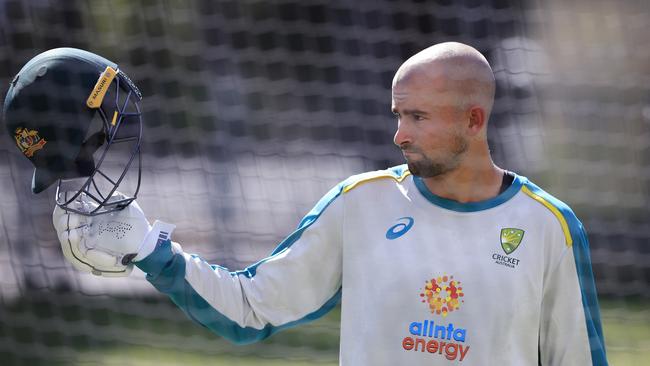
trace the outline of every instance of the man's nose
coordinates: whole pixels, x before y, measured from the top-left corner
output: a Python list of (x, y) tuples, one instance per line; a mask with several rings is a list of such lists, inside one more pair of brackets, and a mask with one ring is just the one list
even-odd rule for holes
[(393, 141), (395, 145), (400, 146), (406, 143), (411, 143), (412, 141), (410, 135), (405, 127), (403, 123), (399, 122), (401, 123), (398, 123), (398, 127), (395, 133)]

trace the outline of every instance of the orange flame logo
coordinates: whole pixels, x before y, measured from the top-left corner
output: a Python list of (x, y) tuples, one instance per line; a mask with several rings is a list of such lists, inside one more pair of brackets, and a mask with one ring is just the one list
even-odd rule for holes
[(420, 295), (423, 303), (428, 303), (431, 313), (441, 315), (445, 317), (451, 312), (458, 310), (463, 302), (464, 293), (460, 282), (456, 280), (451, 276), (444, 275), (427, 281), (425, 285), (424, 290)]

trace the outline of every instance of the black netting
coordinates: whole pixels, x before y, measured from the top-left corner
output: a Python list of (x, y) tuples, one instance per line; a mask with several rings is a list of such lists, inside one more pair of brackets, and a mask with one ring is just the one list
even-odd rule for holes
[[(214, 0), (54, 1), (0, 0), (0, 82), (3, 97), (13, 76), (28, 59), (47, 49), (64, 46), (86, 49), (116, 61), (142, 91), (145, 129), (143, 181), (139, 201), (148, 216), (177, 224), (175, 238), (187, 249), (235, 270), (266, 256), (330, 187), (349, 175), (402, 163), (401, 152), (391, 143), (396, 123), (390, 111), (390, 85), (395, 70), (406, 58), (434, 43), (453, 40), (468, 43), (487, 55), (497, 78), (497, 100), (490, 122), (489, 139), (496, 164), (527, 176), (573, 207), (588, 229), (597, 286), (604, 302), (603, 320), (636, 327), (629, 339), (605, 328), (611, 358), (621, 353), (620, 364), (649, 354), (648, 300), (650, 223), (650, 109), (648, 28), (650, 13), (647, 1), (522, 1), (518, 0), (354, 1), (290, 1)], [(31, 170), (3, 130), (0, 145), (0, 355), (2, 365), (80, 365), (212, 363), (223, 359), (223, 364), (337, 364), (338, 328), (336, 313), (312, 325), (285, 332), (255, 346), (235, 347), (189, 323), (167, 299), (160, 297), (138, 272), (129, 280), (99, 279), (78, 273), (64, 262), (51, 222), (53, 190), (34, 197), (30, 192)]]

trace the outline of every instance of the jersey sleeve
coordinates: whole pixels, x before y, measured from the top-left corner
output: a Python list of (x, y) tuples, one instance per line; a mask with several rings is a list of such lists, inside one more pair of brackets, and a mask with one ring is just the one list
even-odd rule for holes
[(179, 245), (168, 240), (160, 240), (153, 252), (135, 264), (147, 274), (147, 279), (160, 291), (168, 295), (174, 303), (182, 309), (189, 318), (235, 343), (245, 344), (261, 340), (282, 329), (320, 317), (333, 308), (341, 298), (342, 264), (342, 239), (341, 228), (343, 199), (341, 195), (343, 186), (339, 185), (330, 190), (303, 219), (296, 230), (280, 243), (270, 256), (240, 271), (231, 271), (221, 266), (210, 264), (197, 255), (184, 253)]
[(542, 307), (539, 344), (541, 365), (607, 365), (606, 357), (596, 290), (592, 270), (587, 236), (581, 223), (574, 217), (567, 217), (567, 228), (571, 236), (566, 244), (564, 236), (560, 234), (564, 248), (561, 252), (559, 259), (553, 262), (553, 266), (545, 280)]

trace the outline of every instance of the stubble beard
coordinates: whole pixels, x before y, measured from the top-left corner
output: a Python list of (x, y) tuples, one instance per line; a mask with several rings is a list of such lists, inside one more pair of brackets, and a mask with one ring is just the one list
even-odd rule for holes
[(469, 144), (468, 141), (461, 136), (457, 135), (454, 138), (452, 148), (448, 156), (435, 160), (423, 153), (420, 149), (414, 148), (407, 149), (411, 152), (419, 153), (423, 158), (413, 161), (407, 161), (407, 165), (410, 172), (414, 175), (423, 178), (428, 178), (439, 177), (456, 169), (460, 164), (462, 156), (468, 149)]

